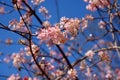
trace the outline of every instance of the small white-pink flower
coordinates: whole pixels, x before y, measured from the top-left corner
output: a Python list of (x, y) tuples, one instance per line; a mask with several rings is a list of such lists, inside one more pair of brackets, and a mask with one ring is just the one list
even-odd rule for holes
[(85, 55), (86, 56), (91, 59), (92, 59), (95, 54), (92, 50), (90, 50), (86, 52)]
[(67, 71), (69, 72), (68, 73), (69, 77), (74, 78), (78, 77), (77, 76), (77, 71), (75, 69), (71, 69)]
[(105, 28), (106, 24), (104, 21), (100, 21), (98, 24), (100, 28), (103, 28), (101, 29)]

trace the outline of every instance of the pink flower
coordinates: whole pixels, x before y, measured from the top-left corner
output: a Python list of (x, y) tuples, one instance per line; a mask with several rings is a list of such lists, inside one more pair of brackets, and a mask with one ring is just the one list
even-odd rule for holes
[(105, 78), (110, 79), (114, 78), (113, 77), (112, 73), (107, 73), (105, 76)]
[(102, 8), (106, 7), (110, 5), (109, 0), (84, 0), (84, 2), (88, 2), (89, 3), (86, 7), (86, 9), (90, 10), (91, 11), (95, 11), (96, 9), (96, 7), (101, 8)]
[(82, 70), (86, 69), (87, 65), (85, 61), (86, 60), (84, 60), (80, 62), (80, 69)]
[(39, 10), (40, 14), (41, 12), (43, 16), (46, 16), (44, 17), (48, 19), (52, 16), (49, 15), (48, 9), (47, 11), (46, 7), (41, 6), (41, 8)]
[(67, 39), (64, 34), (65, 33), (61, 32), (60, 28), (56, 27), (49, 27), (46, 29), (41, 29), (41, 30), (38, 34), (37, 38), (43, 41), (47, 41), (52, 40), (52, 42), (56, 44), (60, 44), (65, 43)]
[(93, 16), (88, 14), (87, 16), (86, 14), (86, 19), (89, 20), (93, 20), (95, 18)]
[[(31, 46), (33, 54), (36, 56), (39, 54), (39, 50), (40, 50), (38, 46), (34, 44), (31, 45)], [(28, 45), (26, 48), (25, 46), (25, 51), (27, 56), (30, 56), (31, 54), (30, 47)]]
[(39, 12), (44, 14), (48, 14), (48, 11), (45, 7), (41, 6), (41, 9), (40, 7)]
[(68, 74), (70, 78), (74, 78), (73, 79), (77, 77), (77, 71), (74, 69), (70, 69), (69, 71), (68, 69)]
[(94, 11), (96, 10), (96, 6), (93, 4), (88, 4), (86, 7), (87, 10)]
[(25, 63), (26, 61), (26, 60), (23, 54), (19, 53), (13, 53), (11, 57), (13, 60), (13, 64), (15, 67), (19, 67), (21, 63)]
[[(80, 26), (80, 20), (77, 18), (72, 18), (68, 20), (64, 25), (64, 27), (68, 33), (69, 32), (72, 36), (76, 36), (78, 32), (78, 30)], [(64, 18), (64, 20), (65, 20), (65, 19)], [(67, 19), (66, 18), (66, 20), (67, 20)]]
[(44, 21), (42, 25), (46, 28), (51, 26), (50, 22), (48, 21)]
[(88, 24), (88, 20), (84, 18), (82, 18), (81, 22), (82, 32), (86, 27), (87, 29)]
[(91, 50), (90, 50), (88, 51), (87, 51), (85, 55), (89, 58), (91, 59), (91, 57), (92, 59), (95, 53)]

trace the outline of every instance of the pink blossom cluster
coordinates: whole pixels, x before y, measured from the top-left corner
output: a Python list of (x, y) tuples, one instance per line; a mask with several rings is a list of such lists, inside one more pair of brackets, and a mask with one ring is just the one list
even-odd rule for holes
[(66, 38), (64, 33), (62, 32), (61, 31), (59, 27), (47, 27), (49, 28), (44, 29), (46, 28), (40, 30), (38, 33), (38, 34), (37, 38), (41, 40), (42, 41), (50, 41), (50, 40), (55, 44), (61, 44), (66, 42), (67, 38)]
[(25, 56), (24, 58), (24, 53), (20, 52), (21, 53), (13, 53), (11, 57), (13, 60), (13, 64), (15, 67), (19, 67), (21, 63), (25, 63), (26, 61)]
[(91, 59), (92, 59), (95, 54), (92, 50), (90, 50), (86, 52), (85, 55), (86, 56)]
[(43, 16), (47, 19), (48, 19), (52, 16), (49, 15), (49, 11), (45, 8), (47, 7), (42, 6), (39, 8), (39, 12), (42, 13)]
[[(9, 22), (9, 26), (8, 27), (13, 30), (16, 30), (24, 32), (28, 32), (27, 26), (25, 26), (25, 22), (27, 24), (31, 24), (31, 22), (30, 13), (28, 13), (24, 14), (22, 17), (21, 16), (19, 21), (15, 19), (14, 19)], [(23, 19), (24, 19), (24, 20), (23, 21)]]
[(25, 52), (27, 56), (30, 56), (31, 55), (31, 51), (32, 49), (33, 54), (36, 56), (38, 56), (40, 50), (38, 46), (34, 44), (31, 45), (31, 49), (30, 51), (30, 47), (28, 46), (25, 47)]
[[(78, 32), (78, 30), (80, 26), (80, 20), (77, 18), (71, 18), (66, 22), (65, 22), (64, 27), (68, 33), (69, 32), (72, 36), (76, 36)], [(65, 21), (67, 21), (65, 19), (61, 19), (61, 22)]]
[(24, 32), (28, 32), (26, 27), (24, 27), (24, 25), (23, 21), (18, 22), (15, 18), (13, 21), (12, 19), (9, 23), (9, 26), (8, 27), (12, 30), (16, 30)]
[(72, 69), (68, 70), (68, 72), (69, 78), (74, 79), (76, 79), (77, 75), (77, 71), (75, 69)]
[[(56, 26), (52, 27), (51, 28), (51, 23), (50, 25), (49, 21), (47, 21), (43, 22), (43, 26), (46, 28), (40, 30), (37, 34), (39, 35), (36, 37), (42, 41), (48, 41), (49, 43), (50, 39), (53, 43), (57, 44), (61, 44), (65, 43), (68, 39), (68, 36), (70, 33), (71, 37), (75, 37), (78, 33), (80, 26), (80, 24), (81, 20), (77, 18), (70, 18), (62, 17), (60, 20), (60, 22), (54, 25)], [(86, 20), (83, 21), (82, 19), (83, 24), (82, 22), (83, 26), (84, 25), (83, 27), (86, 27), (87, 25)]]
[(83, 1), (90, 3), (86, 6), (86, 10), (87, 9), (91, 11), (94, 11), (98, 8), (96, 7), (103, 8), (109, 6), (110, 4), (109, 0), (85, 0)]

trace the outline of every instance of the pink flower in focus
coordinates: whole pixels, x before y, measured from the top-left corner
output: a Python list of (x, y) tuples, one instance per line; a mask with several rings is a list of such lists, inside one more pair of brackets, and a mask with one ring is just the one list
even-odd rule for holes
[(45, 7), (41, 6), (41, 9), (40, 7), (39, 12), (44, 14), (48, 14), (48, 11)]
[(72, 18), (68, 20), (64, 25), (64, 27), (68, 33), (69, 32), (72, 36), (76, 36), (78, 32), (78, 30), (80, 26), (80, 20), (77, 18)]
[(89, 3), (86, 7), (86, 9), (90, 10), (91, 11), (95, 11), (97, 7), (99, 8), (103, 8), (109, 6), (110, 5), (109, 0), (84, 0), (84, 2), (88, 2)]
[(50, 27), (46, 29), (42, 29), (38, 34), (37, 38), (43, 41), (47, 41), (52, 40), (53, 42), (53, 43), (57, 44), (61, 44), (66, 42), (67, 38), (65, 37), (64, 33), (61, 32), (60, 28), (56, 27)]

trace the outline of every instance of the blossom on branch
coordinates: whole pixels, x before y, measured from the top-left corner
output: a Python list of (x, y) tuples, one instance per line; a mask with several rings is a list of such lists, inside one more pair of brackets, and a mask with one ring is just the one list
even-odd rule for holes
[(101, 8), (108, 7), (110, 4), (109, 0), (85, 0), (83, 1), (90, 3), (86, 6), (86, 10), (87, 9), (91, 11), (95, 11), (97, 8)]
[(38, 33), (38, 34), (37, 38), (41, 40), (43, 42), (44, 41), (48, 41), (53, 40), (51, 41), (55, 44), (62, 44), (66, 42), (67, 38), (63, 32), (61, 32), (60, 28), (56, 27), (49, 27), (45, 29), (41, 29)]

